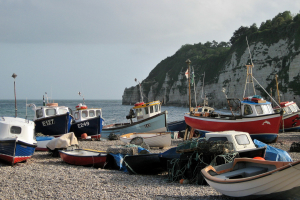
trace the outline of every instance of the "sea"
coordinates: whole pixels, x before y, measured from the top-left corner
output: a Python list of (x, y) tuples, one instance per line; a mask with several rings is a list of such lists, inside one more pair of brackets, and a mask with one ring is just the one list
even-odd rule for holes
[[(134, 105), (122, 105), (122, 100), (85, 100), (84, 103), (89, 108), (102, 108), (102, 116), (105, 120), (105, 124), (119, 123), (130, 122), (125, 118), (129, 113), (130, 108)], [(17, 117), (24, 118), (31, 120), (33, 120), (34, 116), (34, 112), (31, 107), (27, 107), (26, 104), (34, 104), (37, 106), (43, 106), (43, 100), (17, 100)], [(162, 111), (168, 111), (168, 115), (167, 120), (169, 122), (181, 120), (184, 120), (184, 113), (188, 112), (188, 107), (184, 107), (166, 106), (162, 105)], [(15, 117), (15, 100), (0, 100), (0, 116), (9, 117)], [(60, 106), (66, 106), (70, 108), (74, 111), (76, 110), (75, 108), (79, 103), (83, 103), (83, 101), (77, 100), (55, 100), (54, 102)], [(49, 104), (53, 102), (49, 100)]]

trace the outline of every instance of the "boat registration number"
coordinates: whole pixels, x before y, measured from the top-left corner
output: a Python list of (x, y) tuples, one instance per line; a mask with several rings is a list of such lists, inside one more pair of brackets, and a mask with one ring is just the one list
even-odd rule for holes
[(47, 126), (55, 124), (55, 123), (54, 119), (50, 119), (48, 120), (42, 121), (42, 125), (45, 126)]
[(146, 124), (144, 125), (146, 129), (147, 128), (151, 127), (151, 124)]
[(85, 122), (77, 124), (78, 128), (83, 128), (81, 127), (89, 126), (89, 122)]

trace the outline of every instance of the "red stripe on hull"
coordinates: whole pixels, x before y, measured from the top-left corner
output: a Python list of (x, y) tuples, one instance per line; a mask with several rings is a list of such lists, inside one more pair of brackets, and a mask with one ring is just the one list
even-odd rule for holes
[(280, 115), (275, 115), (256, 118), (245, 118), (233, 120), (225, 120), (214, 118), (197, 117), (193, 117), (188, 115), (185, 115), (185, 120), (188, 125), (193, 128), (205, 131), (212, 132), (226, 131), (231, 130), (247, 132), (250, 134), (256, 134), (267, 133), (278, 134), (280, 125), (281, 117)]
[(31, 156), (17, 157), (14, 158), (14, 157), (6, 155), (0, 155), (0, 159), (5, 161), (11, 164), (13, 164), (17, 163), (22, 162), (30, 158), (31, 158)]

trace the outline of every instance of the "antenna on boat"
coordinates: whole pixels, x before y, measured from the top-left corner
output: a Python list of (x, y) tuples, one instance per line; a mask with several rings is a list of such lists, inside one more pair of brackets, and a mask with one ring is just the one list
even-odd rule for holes
[(15, 79), (17, 76), (14, 72), (12, 76), (14, 79), (14, 89), (15, 103), (15, 117), (17, 117), (17, 109), (16, 96), (16, 90), (15, 83)]
[(139, 85), (140, 93), (141, 98), (141, 102), (143, 102), (143, 98), (142, 89), (141, 83), (136, 79), (138, 78), (135, 78), (135, 83), (136, 81)]
[(250, 58), (250, 63), (248, 63), (246, 64), (247, 70), (247, 74), (245, 86), (244, 90), (243, 99), (245, 96), (246, 88), (247, 84), (252, 83), (254, 94), (255, 96), (256, 94), (256, 92), (254, 86), (252, 71), (252, 69), (254, 66), (253, 61), (252, 63), (252, 58), (251, 53), (248, 42), (247, 37), (246, 38), (247, 44), (249, 52)]
[(82, 96), (83, 100), (83, 104), (85, 104), (84, 100), (84, 96), (80, 94), (82, 93), (80, 91), (78, 92), (79, 96)]

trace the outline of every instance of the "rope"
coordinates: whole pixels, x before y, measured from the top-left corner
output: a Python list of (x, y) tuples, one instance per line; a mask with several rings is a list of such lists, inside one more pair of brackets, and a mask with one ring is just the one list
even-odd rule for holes
[(125, 155), (123, 159), (124, 164), (125, 163), (126, 167), (128, 167), (136, 176), (137, 174), (129, 165), (129, 163), (128, 165), (126, 161), (125, 161), (125, 157), (128, 155)]

